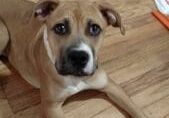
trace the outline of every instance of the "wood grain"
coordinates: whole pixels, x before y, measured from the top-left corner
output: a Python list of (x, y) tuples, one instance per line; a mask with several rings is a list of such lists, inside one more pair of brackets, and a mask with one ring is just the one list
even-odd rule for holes
[[(121, 35), (119, 29), (109, 27), (107, 28), (106, 37), (101, 51), (100, 52), (100, 61), (106, 71), (113, 80), (122, 87), (131, 98), (135, 104), (139, 106), (145, 113), (149, 118), (169, 118), (169, 50), (169, 32), (151, 15), (151, 11), (156, 8), (153, 0), (142, 1), (144, 0), (106, 0), (116, 9), (118, 10), (122, 17), (125, 26), (128, 33), (124, 36)], [(9, 66), (5, 66), (1, 61), (0, 63), (0, 78), (4, 78), (0, 80), (0, 118), (22, 118), (38, 118), (40, 114), (40, 98), (39, 91), (33, 88), (23, 80), (15, 70), (11, 72), (8, 70)], [(110, 103), (107, 97), (102, 93), (94, 91), (86, 91), (81, 93), (70, 98), (64, 108), (65, 113), (68, 118), (126, 118), (125, 113), (122, 113), (115, 105)]]

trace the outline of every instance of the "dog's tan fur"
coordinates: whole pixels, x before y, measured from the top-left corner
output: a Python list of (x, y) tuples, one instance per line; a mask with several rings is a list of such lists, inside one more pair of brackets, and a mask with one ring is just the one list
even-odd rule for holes
[[(78, 33), (84, 40), (86, 43), (90, 43), (96, 52), (96, 56), (102, 43), (104, 37), (104, 33), (99, 37), (98, 41), (89, 38), (85, 36), (84, 32), (86, 19), (90, 16), (96, 22), (104, 29), (110, 24), (121, 28), (121, 32), (124, 33), (124, 28), (122, 25), (120, 17), (117, 12), (113, 10), (110, 6), (104, 3), (93, 3), (71, 2), (67, 3), (61, 1), (57, 8), (52, 15), (42, 18), (34, 17), (34, 10), (40, 6), (34, 3), (28, 2), (21, 0), (0, 0), (0, 54), (4, 51), (8, 43), (9, 52), (8, 57), (10, 62), (19, 72), (23, 77), (26, 80), (35, 87), (40, 88), (42, 101), (43, 111), (45, 117), (50, 118), (65, 118), (62, 110), (62, 106), (65, 100), (72, 95), (86, 89), (96, 89), (104, 92), (118, 105), (125, 110), (134, 118), (147, 118), (133, 103), (130, 99), (124, 92), (121, 88), (108, 78), (105, 72), (101, 69), (100, 64), (94, 75), (84, 77), (62, 76), (58, 74), (52, 61), (57, 59), (59, 57), (60, 49), (63, 45), (69, 45), (75, 42)], [(60, 20), (66, 16), (72, 21), (71, 27), (73, 27), (72, 34), (74, 34), (59, 41), (54, 39), (61, 38), (55, 36), (52, 31), (49, 30), (54, 24)], [(118, 22), (118, 24), (112, 20), (105, 20), (98, 9), (102, 9), (104, 7), (109, 10), (116, 15)], [(45, 28), (47, 28), (48, 37), (49, 41), (50, 51), (46, 49), (46, 44), (43, 39), (44, 31)], [(59, 1), (53, 1), (57, 3)]]

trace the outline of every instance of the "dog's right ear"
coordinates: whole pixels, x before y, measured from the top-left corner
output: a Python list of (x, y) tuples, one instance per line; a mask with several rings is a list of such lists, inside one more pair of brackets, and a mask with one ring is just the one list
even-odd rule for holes
[(59, 2), (55, 0), (49, 0), (51, 1), (48, 0), (44, 0), (42, 1), (35, 6), (34, 11), (34, 17), (39, 19), (41, 21), (45, 21), (50, 14), (56, 9), (59, 4)]

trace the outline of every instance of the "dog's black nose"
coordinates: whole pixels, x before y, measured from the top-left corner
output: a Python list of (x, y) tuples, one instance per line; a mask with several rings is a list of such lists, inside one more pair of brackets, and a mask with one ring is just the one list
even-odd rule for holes
[(73, 50), (69, 52), (68, 55), (68, 60), (70, 64), (74, 67), (78, 69), (82, 69), (85, 68), (85, 67), (87, 64), (89, 60), (89, 56), (87, 52), (83, 51), (82, 51)]

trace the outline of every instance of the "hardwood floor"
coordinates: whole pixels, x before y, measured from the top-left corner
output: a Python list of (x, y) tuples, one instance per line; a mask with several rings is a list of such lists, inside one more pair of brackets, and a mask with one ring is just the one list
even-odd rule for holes
[[(104, 42), (103, 47), (100, 53), (100, 61), (102, 65), (111, 78), (123, 88), (133, 101), (136, 104), (142, 109), (149, 118), (169, 118), (169, 31), (162, 26), (151, 14), (151, 11), (155, 8), (153, 0), (105, 0), (112, 4), (119, 12), (123, 19), (127, 32), (126, 36), (121, 36), (119, 29), (109, 27), (107, 30), (107, 34)], [(4, 64), (0, 61), (0, 75), (1, 79), (0, 90), (0, 118), (39, 118), (40, 110), (40, 98), (39, 91), (33, 88), (22, 79), (14, 69), (11, 73)], [(69, 101), (64, 107), (65, 115), (66, 113), (67, 118), (126, 118), (117, 107), (109, 102), (107, 98), (104, 94), (93, 91), (87, 91), (72, 97)]]

